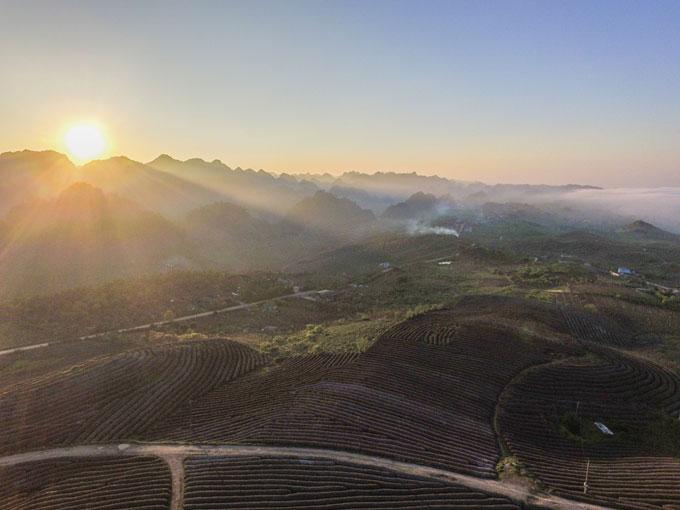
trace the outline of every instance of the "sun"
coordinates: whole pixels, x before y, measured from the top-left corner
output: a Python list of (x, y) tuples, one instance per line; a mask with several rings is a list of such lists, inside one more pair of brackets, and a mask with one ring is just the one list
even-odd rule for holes
[(80, 163), (86, 162), (100, 156), (105, 152), (107, 145), (106, 139), (101, 130), (96, 126), (92, 124), (78, 124), (67, 130), (65, 137), (65, 144), (70, 156), (71, 156)]

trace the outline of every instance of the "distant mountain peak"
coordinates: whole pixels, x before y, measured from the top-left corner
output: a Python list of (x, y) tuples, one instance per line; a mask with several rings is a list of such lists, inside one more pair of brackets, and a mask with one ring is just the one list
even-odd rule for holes
[(437, 202), (437, 198), (434, 194), (422, 192), (423, 191), (418, 191), (409, 197), (406, 202), (414, 204), (433, 204)]
[(621, 233), (644, 239), (651, 240), (674, 241), (680, 241), (680, 236), (664, 230), (654, 225), (643, 220), (638, 219), (622, 227), (619, 231)]
[(389, 206), (383, 213), (383, 218), (394, 220), (407, 220), (422, 219), (439, 216), (442, 210), (450, 208), (453, 202), (449, 195), (438, 198), (433, 194), (419, 191), (408, 197), (405, 201)]
[(655, 226), (643, 220), (636, 220), (623, 227), (626, 230), (635, 230), (639, 229), (650, 230), (661, 230)]
[(101, 159), (96, 159), (88, 162), (82, 167), (90, 167), (95, 166), (102, 163), (115, 163), (113, 164), (122, 163), (127, 165), (132, 164), (139, 165), (143, 165), (143, 163), (138, 162), (129, 158), (129, 157), (122, 155), (118, 155), (107, 158)]
[(320, 189), (315, 194), (300, 201), (288, 214), (288, 219), (295, 223), (323, 231), (330, 234), (345, 233), (370, 223), (376, 218), (370, 210), (362, 209), (353, 201), (346, 198), (341, 198)]
[(171, 163), (180, 163), (182, 162), (174, 158), (167, 154), (163, 153), (153, 160), (147, 163), (149, 165), (153, 166), (154, 164)]
[(184, 163), (189, 164), (207, 164), (207, 163), (204, 159), (196, 157), (192, 158), (190, 158), (184, 161)]
[(0, 160), (23, 159), (34, 159), (42, 163), (49, 162), (58, 162), (73, 165), (73, 164), (67, 155), (53, 150), (48, 150), (38, 151), (25, 149), (20, 151), (8, 151), (0, 154)]
[(89, 194), (103, 196), (104, 194), (103, 190), (89, 183), (80, 181), (72, 184), (60, 192), (59, 195), (61, 197), (69, 195), (84, 194)]

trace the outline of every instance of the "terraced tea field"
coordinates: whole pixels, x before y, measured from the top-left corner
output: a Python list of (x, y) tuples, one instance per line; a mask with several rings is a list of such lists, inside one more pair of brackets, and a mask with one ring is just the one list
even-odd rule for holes
[(207, 442), (288, 445), (349, 450), (440, 467), (493, 479), (500, 452), (493, 428), (493, 417), (498, 396), (507, 383), (526, 366), (550, 361), (556, 352), (570, 350), (559, 343), (547, 341), (541, 344), (527, 342), (492, 327), (456, 324), (455, 314), (442, 310), (408, 321), (383, 334), (369, 351), (361, 355), (319, 355), (291, 359), (265, 372), (254, 372), (223, 386), (185, 405), (174, 415), (165, 420), (146, 437), (155, 441)]
[(170, 470), (162, 460), (153, 458), (131, 457), (117, 457), (104, 459), (72, 458), (32, 462), (10, 467), (0, 467), (0, 510), (84, 510), (91, 509), (168, 510), (171, 497), (171, 481)]
[[(680, 504), (680, 458), (673, 456), (673, 452), (664, 453), (664, 445), (654, 448), (653, 429), (648, 429), (644, 423), (654, 420), (658, 411), (677, 418), (680, 411), (680, 377), (655, 365), (599, 348), (599, 358), (550, 363), (528, 371), (507, 389), (501, 401), (499, 421), (502, 437), (512, 452), (527, 468), (556, 493), (568, 497), (596, 502), (618, 508), (649, 508), (649, 505), (669, 508)], [(594, 435), (587, 430), (596, 421), (606, 422), (613, 430), (614, 436)], [(629, 429), (652, 437), (624, 437)], [(587, 475), (587, 494), (583, 494)]]
[(505, 498), (491, 496), (459, 485), (392, 472), (388, 470), (327, 460), (273, 457), (190, 458), (185, 461), (186, 479), (185, 510), (240, 509), (361, 509), (387, 508), (396, 510), (410, 508), (467, 509), (509, 510), (520, 508)]
[[(533, 507), (593, 509), (589, 504), (618, 508), (667, 510), (680, 505), (680, 449), (673, 446), (680, 407), (679, 374), (618, 348), (625, 344), (625, 331), (603, 318), (562, 305), (495, 296), (469, 296), (447, 310), (432, 311), (401, 322), (381, 335), (366, 353), (303, 355), (275, 362), (241, 344), (222, 339), (180, 342), (106, 356), (1, 389), (0, 412), (4, 428), (0, 440), (0, 472), (5, 508), (82, 508), (86, 508), (94, 490), (119, 501), (98, 508), (173, 508), (211, 509), (234, 508), (520, 508), (532, 498)], [(510, 453), (531, 477), (529, 488), (498, 479), (497, 463)], [(593, 428), (595, 420), (610, 425), (615, 435), (607, 438)], [(108, 476), (112, 483), (101, 489), (101, 480)], [(587, 493), (582, 492), (587, 470)]]
[(133, 437), (144, 432), (156, 421), (169, 414), (184, 401), (190, 399), (251, 370), (264, 362), (264, 357), (247, 347), (231, 341), (218, 340), (203, 342), (194, 342), (132, 351), (92, 361), (0, 390), (0, 420), (3, 424), (3, 432), (0, 436), (0, 452), (7, 454), (56, 445), (104, 442)]

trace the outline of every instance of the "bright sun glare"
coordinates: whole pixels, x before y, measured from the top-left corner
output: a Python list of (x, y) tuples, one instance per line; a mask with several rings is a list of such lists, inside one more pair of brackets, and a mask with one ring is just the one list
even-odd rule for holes
[(71, 156), (79, 162), (85, 162), (95, 158), (103, 154), (106, 148), (106, 140), (100, 129), (93, 125), (89, 124), (82, 124), (71, 127), (67, 132), (65, 138), (66, 146)]

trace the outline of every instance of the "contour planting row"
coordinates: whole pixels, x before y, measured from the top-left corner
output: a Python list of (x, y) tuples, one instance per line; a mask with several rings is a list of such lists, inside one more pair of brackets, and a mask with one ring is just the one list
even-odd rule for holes
[(108, 441), (140, 435), (163, 416), (171, 413), (185, 401), (199, 396), (217, 386), (244, 374), (264, 362), (263, 356), (240, 344), (224, 340), (196, 341), (129, 352), (84, 364), (14, 388), (12, 392), (0, 395), (0, 421), (3, 429), (0, 435), (0, 453), (9, 453), (60, 444), (77, 444)]
[(0, 510), (84, 510), (88, 509), (125, 510), (169, 510), (171, 494), (171, 476), (167, 466), (160, 458), (120, 457), (103, 459), (75, 458), (32, 462), (9, 467), (0, 467)]
[(247, 509), (253, 510), (274, 509), (373, 509), (380, 508), (393, 510), (402, 509), (514, 509), (519, 508), (505, 498), (491, 496), (463, 486), (399, 473), (375, 467), (315, 459), (285, 458), (235, 457), (190, 459), (186, 460), (185, 510)]
[(518, 324), (542, 324), (547, 328), (559, 334), (568, 334), (569, 330), (561, 313), (561, 308), (554, 304), (536, 300), (516, 298), (497, 295), (473, 295), (463, 297), (456, 306), (454, 310), (461, 316), (473, 316), (479, 318), (486, 318), (491, 321), (495, 320), (512, 321)]
[(602, 316), (595, 315), (569, 308), (564, 308), (564, 314), (565, 320), (569, 327), (571, 335), (580, 340), (598, 343), (599, 344), (624, 347), (634, 345), (634, 340), (633, 335), (629, 332), (625, 331), (613, 322)]
[[(668, 444), (680, 441), (680, 431), (668, 412), (677, 414), (680, 404), (680, 384), (677, 376), (658, 366), (602, 348), (590, 346), (599, 355), (574, 361), (557, 362), (530, 370), (508, 388), (501, 400), (499, 422), (502, 437), (514, 455), (549, 488), (566, 497), (583, 499), (618, 508), (644, 508), (680, 505), (680, 459)], [(614, 436), (606, 435), (595, 428), (594, 422), (602, 422), (613, 430)], [(584, 495), (586, 472), (588, 489)]]
[[(148, 435), (151, 439), (205, 442), (230, 442), (303, 446), (354, 451), (451, 469), (483, 477), (496, 477), (495, 466), (500, 454), (493, 428), (493, 417), (498, 396), (506, 384), (525, 367), (551, 360), (549, 352), (560, 349), (551, 343), (531, 343), (490, 327), (455, 327), (451, 312), (439, 311), (413, 319), (385, 333), (368, 352), (358, 356), (318, 355), (290, 359), (271, 369), (255, 372), (218, 388), (201, 398), (188, 403), (178, 412), (168, 417)], [(427, 342), (430, 337), (438, 337), (437, 346)]]
[[(574, 293), (562, 298), (578, 307), (588, 306), (596, 308), (598, 312), (610, 318), (618, 324), (619, 328), (625, 330), (626, 345), (637, 346), (643, 346), (658, 341), (656, 335), (673, 334), (680, 330), (680, 311), (651, 302), (656, 299), (649, 296), (644, 296), (637, 294), (622, 297), (612, 290), (610, 295), (605, 294), (601, 291), (589, 293), (585, 293), (581, 294)], [(621, 291), (620, 287), (616, 290)]]
[[(435, 312), (401, 324), (400, 334), (402, 338), (423, 341), (437, 345), (443, 345), (458, 334), (461, 329), (490, 328), (508, 330), (508, 334), (524, 334), (531, 331), (535, 336), (541, 336), (568, 341), (571, 333), (562, 313), (562, 308), (556, 305), (533, 300), (526, 300), (504, 296), (488, 295), (471, 295), (462, 297), (454, 307), (440, 313)], [(454, 331), (447, 331), (450, 327)]]

